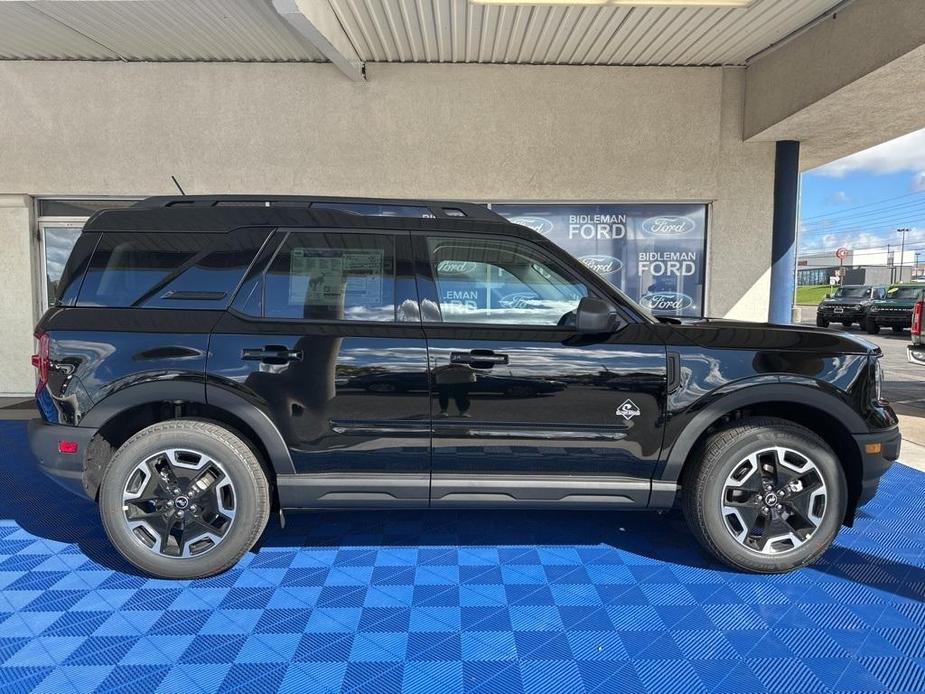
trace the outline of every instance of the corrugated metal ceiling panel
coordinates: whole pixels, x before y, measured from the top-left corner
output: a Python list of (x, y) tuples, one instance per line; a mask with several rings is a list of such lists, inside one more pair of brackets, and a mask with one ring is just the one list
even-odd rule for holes
[(23, 2), (0, 2), (0, 59), (82, 59), (95, 60), (116, 59), (116, 55), (88, 38), (68, 28), (52, 18), (37, 11)]
[(748, 9), (676, 7), (513, 6), (472, 5), (468, 0), (329, 0), (337, 16), (361, 57), (368, 61), (393, 62), (442, 62), (691, 65), (743, 64), (748, 57), (763, 50), (838, 4), (840, 0), (757, 0)]
[[(739, 64), (839, 4), (839, 0), (756, 0), (748, 9), (673, 7), (513, 6), (472, 5), (468, 0), (311, 0), (330, 4), (362, 60), (377, 62), (453, 62), (650, 65), (698, 65)], [(83, 0), (79, 2), (31, 1), (0, 2), (0, 59), (113, 59), (163, 61), (323, 61), (324, 57), (276, 14), (269, 0)]]
[(303, 39), (264, 0), (159, 0), (155, 2), (124, 0), (85, 1), (78, 2), (0, 2), (0, 57), (28, 59), (115, 59), (151, 61), (325, 61), (324, 57)]

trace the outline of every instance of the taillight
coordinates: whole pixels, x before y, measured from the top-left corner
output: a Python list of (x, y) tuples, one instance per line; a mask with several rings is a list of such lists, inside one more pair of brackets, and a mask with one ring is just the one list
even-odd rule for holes
[(911, 329), (912, 335), (920, 335), (921, 330), (923, 307), (925, 304), (921, 299), (914, 304), (913, 311)]
[(35, 334), (38, 344), (38, 352), (32, 355), (31, 359), (32, 365), (38, 370), (39, 388), (43, 387), (47, 381), (49, 370), (49, 338), (47, 333), (42, 332)]

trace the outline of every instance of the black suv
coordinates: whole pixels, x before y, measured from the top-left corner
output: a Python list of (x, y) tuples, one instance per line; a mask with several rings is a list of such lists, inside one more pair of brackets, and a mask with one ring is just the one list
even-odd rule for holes
[(837, 322), (848, 328), (856, 323), (864, 327), (868, 309), (873, 301), (883, 299), (886, 295), (886, 286), (852, 285), (837, 287), (834, 293), (825, 297), (817, 307), (816, 325), (820, 327), (827, 327), (832, 323)]
[(653, 316), (544, 237), (474, 204), (291, 197), (151, 197), (127, 210), (100, 211), (87, 222), (63, 273), (55, 303), (36, 326), (39, 419), (30, 423), (30, 444), (43, 469), (64, 485), (96, 500), (112, 544), (135, 566), (157, 576), (184, 578), (214, 574), (230, 567), (259, 539), (272, 509), (445, 508), (669, 509), (679, 501), (695, 536), (716, 556), (740, 570), (782, 572), (814, 561), (877, 489), (879, 479), (899, 453), (897, 418), (880, 394), (879, 348), (834, 331), (711, 320), (689, 321)]

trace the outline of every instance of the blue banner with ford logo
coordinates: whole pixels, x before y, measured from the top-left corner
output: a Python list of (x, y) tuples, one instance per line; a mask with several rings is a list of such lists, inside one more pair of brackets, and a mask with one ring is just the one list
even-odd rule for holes
[(706, 206), (701, 204), (491, 204), (492, 209), (513, 222), (529, 227), (553, 241), (624, 292), (655, 313), (695, 317), (702, 316), (705, 272)]

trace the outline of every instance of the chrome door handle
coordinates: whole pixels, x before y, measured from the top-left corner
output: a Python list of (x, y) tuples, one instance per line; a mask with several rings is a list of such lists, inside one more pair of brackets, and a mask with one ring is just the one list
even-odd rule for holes
[(284, 347), (266, 346), (262, 348), (246, 348), (242, 349), (242, 359), (260, 361), (267, 363), (282, 363), (294, 361), (302, 361), (304, 352), (300, 351), (289, 350)]

